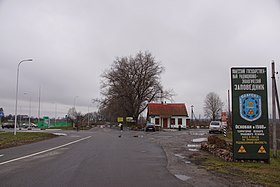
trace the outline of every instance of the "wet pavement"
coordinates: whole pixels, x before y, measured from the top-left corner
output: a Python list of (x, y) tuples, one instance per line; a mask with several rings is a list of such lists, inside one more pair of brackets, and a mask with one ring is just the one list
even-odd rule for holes
[(150, 142), (158, 144), (162, 147), (165, 152), (168, 161), (167, 166), (168, 169), (175, 177), (184, 182), (185, 186), (206, 187), (235, 186), (246, 186), (246, 184), (243, 184), (242, 180), (237, 180), (233, 182), (231, 179), (226, 176), (222, 176), (219, 174), (214, 174), (204, 169), (194, 158), (195, 157), (201, 155), (207, 155), (209, 154), (199, 149), (201, 148), (201, 143), (207, 141), (208, 135), (209, 137), (208, 129), (193, 129), (189, 130), (177, 131), (172, 130), (148, 133), (142, 132), (132, 132), (132, 133), (141, 135), (145, 138), (149, 139)]

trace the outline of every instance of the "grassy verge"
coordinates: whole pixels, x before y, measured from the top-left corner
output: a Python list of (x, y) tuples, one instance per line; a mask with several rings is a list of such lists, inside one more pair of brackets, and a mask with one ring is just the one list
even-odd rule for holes
[[(217, 173), (217, 172), (223, 174), (234, 177), (241, 178), (252, 181), (255, 183), (264, 185), (265, 186), (271, 186), (273, 187), (280, 186), (280, 158), (271, 158), (270, 163), (270, 164), (261, 163), (245, 162), (244, 163), (238, 162), (227, 162), (211, 155), (207, 156), (203, 156), (205, 157), (196, 158), (202, 161), (201, 163), (203, 167), (212, 172)], [(280, 151), (278, 151), (278, 155), (280, 155)]]
[(57, 136), (52, 134), (40, 132), (17, 132), (16, 136), (12, 133), (14, 132), (0, 132), (0, 149), (2, 149), (17, 146), (30, 143), (48, 139), (55, 137)]
[[(201, 155), (196, 158), (203, 167), (209, 171), (238, 179), (243, 179), (251, 181), (252, 183), (259, 184), (266, 186), (271, 186), (273, 187), (280, 186), (280, 150), (278, 150), (278, 158), (270, 158), (270, 162), (269, 164), (258, 162), (229, 162), (209, 154)], [(232, 142), (232, 134), (228, 132), (227, 137), (223, 137), (223, 135), (216, 135), (220, 138), (228, 142)], [(270, 155), (272, 155), (272, 151), (271, 153)]]

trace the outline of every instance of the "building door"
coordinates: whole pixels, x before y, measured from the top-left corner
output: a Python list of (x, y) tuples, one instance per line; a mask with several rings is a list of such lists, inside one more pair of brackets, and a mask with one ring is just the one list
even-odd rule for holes
[(167, 118), (163, 118), (163, 128), (166, 128), (164, 129), (168, 128), (168, 119)]

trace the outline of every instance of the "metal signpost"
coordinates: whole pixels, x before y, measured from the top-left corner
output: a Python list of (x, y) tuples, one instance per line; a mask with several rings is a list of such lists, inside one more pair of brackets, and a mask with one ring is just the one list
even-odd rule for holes
[(0, 127), (2, 124), (2, 118), (4, 115), (3, 108), (0, 108)]
[(269, 124), (268, 119), (267, 86), (267, 71), (265, 67), (235, 67), (231, 69), (232, 97), (232, 117), (233, 139), (233, 155), (235, 160), (262, 160), (269, 161)]

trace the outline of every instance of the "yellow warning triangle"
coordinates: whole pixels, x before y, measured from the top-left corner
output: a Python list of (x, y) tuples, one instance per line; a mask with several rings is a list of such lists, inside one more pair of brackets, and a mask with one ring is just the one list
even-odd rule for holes
[(259, 153), (266, 153), (266, 151), (264, 147), (262, 146), (261, 146), (258, 152)]
[(246, 151), (244, 147), (244, 146), (241, 145), (238, 151), (238, 153), (246, 153)]

